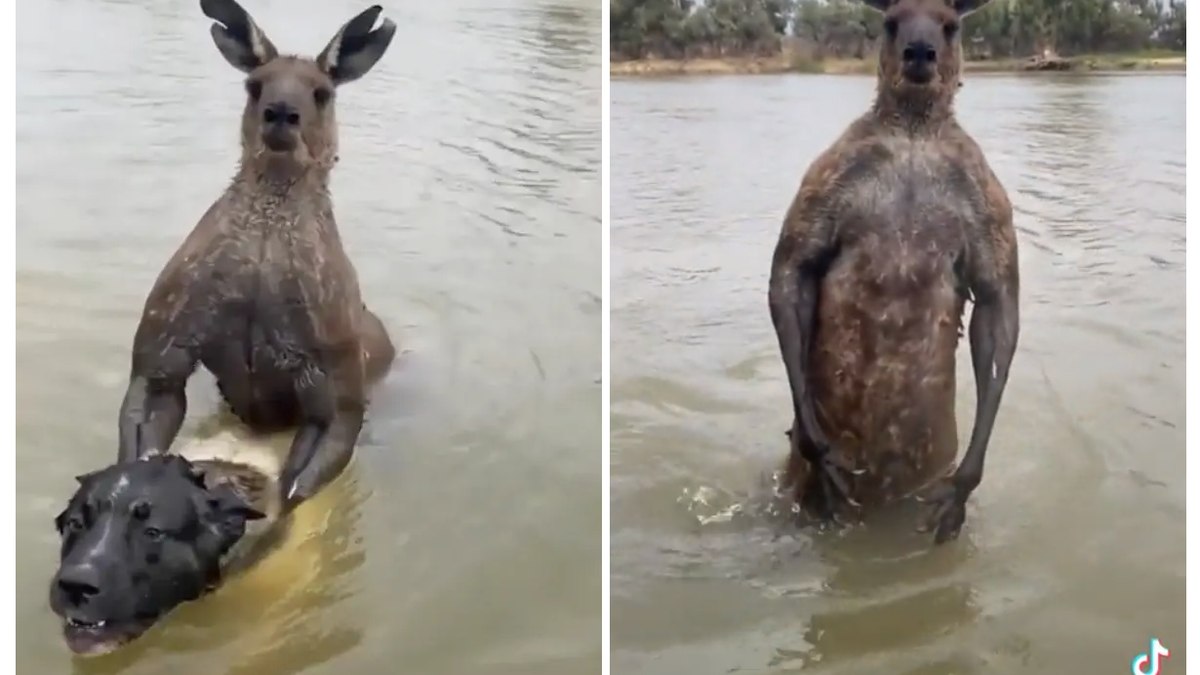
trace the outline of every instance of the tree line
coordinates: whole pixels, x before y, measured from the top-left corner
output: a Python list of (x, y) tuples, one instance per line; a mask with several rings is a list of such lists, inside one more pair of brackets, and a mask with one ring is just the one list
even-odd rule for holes
[[(615, 59), (745, 56), (771, 56), (781, 52), (785, 40), (804, 47), (815, 57), (863, 58), (872, 54), (883, 31), (881, 15), (858, 0), (612, 0), (610, 7), (611, 53)], [(1047, 54), (1067, 56), (1092, 53), (1134, 52), (1149, 49), (1185, 50), (1186, 4), (1181, 0), (995, 0), (963, 22), (963, 47), (968, 58), (1008, 58)]]

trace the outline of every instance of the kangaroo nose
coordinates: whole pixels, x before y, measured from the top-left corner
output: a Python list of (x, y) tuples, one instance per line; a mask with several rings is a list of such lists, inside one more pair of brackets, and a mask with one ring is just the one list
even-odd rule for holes
[(922, 41), (915, 41), (908, 44), (903, 51), (903, 60), (907, 63), (932, 63), (936, 61), (936, 50), (929, 43)]
[(100, 570), (94, 565), (90, 563), (81, 563), (62, 569), (58, 575), (57, 584), (59, 588), (71, 604), (75, 606), (80, 605), (90, 598), (100, 593), (101, 579)]
[(300, 118), (299, 113), (291, 106), (286, 103), (279, 102), (267, 105), (264, 109), (263, 116), (264, 122), (268, 124), (286, 124), (291, 126), (295, 126), (299, 124)]

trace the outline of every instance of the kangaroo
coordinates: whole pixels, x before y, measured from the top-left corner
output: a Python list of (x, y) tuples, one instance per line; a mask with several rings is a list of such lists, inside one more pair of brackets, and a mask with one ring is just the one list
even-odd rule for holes
[(277, 483), (285, 513), (338, 476), (350, 460), (363, 423), (368, 387), (386, 375), (396, 354), (383, 323), (363, 304), (355, 270), (341, 243), (329, 193), (330, 172), (337, 160), (336, 89), (367, 74), (387, 50), (397, 27), (389, 19), (373, 30), (382, 7), (373, 5), (343, 25), (315, 59), (281, 54), (243, 8), (232, 0), (200, 0), (201, 11), (212, 20), (211, 35), (222, 57), (245, 74), (246, 105), (241, 120), (241, 159), (232, 183), (214, 202), (163, 269), (149, 293), (133, 340), (130, 381), (120, 410), (118, 463), (168, 452), (187, 412), (185, 385), (199, 363), (214, 375), (226, 404), (248, 428), (263, 433), (296, 428)]
[[(960, 22), (989, 0), (865, 0), (885, 17), (874, 105), (811, 164), (786, 215), (773, 256), (769, 285), (769, 306), (791, 392), (793, 419), (784, 484), (804, 510), (825, 524), (910, 495), (934, 505), (921, 530), (935, 530), (936, 545), (958, 537), (965, 520), (965, 504), (982, 479), (985, 456), (1017, 344), (1019, 329), (1019, 268), (1011, 203), (976, 143), (956, 121), (952, 106), (961, 70)], [(977, 396), (975, 419), (966, 452), (956, 469), (958, 435), (955, 416), (955, 356), (966, 300), (973, 301), (969, 337)]]

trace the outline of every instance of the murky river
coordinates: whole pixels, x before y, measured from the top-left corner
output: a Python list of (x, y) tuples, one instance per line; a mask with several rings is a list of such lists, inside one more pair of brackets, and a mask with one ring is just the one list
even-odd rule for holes
[[(309, 537), (270, 561), (265, 572), (182, 609), (130, 649), (95, 661), (72, 661), (45, 599), (58, 552), (52, 520), (74, 488), (72, 477), (115, 459), (116, 416), (128, 372), (128, 350), (142, 303), (162, 265), (233, 175), (243, 78), (218, 55), (197, 2), (22, 0), (18, 63), (17, 279), (18, 673), (541, 673), (594, 675), (601, 668), (601, 377), (600, 6), (595, 1), (384, 3), (399, 30), (380, 65), (339, 93), (341, 160), (332, 180), (339, 225), (365, 296), (405, 353), (373, 403), (354, 465), (305, 513)], [(280, 50), (315, 54), (366, 2), (243, 0)], [(217, 407), (210, 380), (192, 382), (187, 433)]]
[[(1165, 673), (1184, 672), (1185, 204), (1184, 79), (1182, 75), (1065, 77), (970, 76), (959, 96), (960, 119), (981, 145), (1013, 200), (1021, 248), (1023, 333), (984, 473), (960, 540), (934, 551), (930, 537), (911, 533), (916, 514), (896, 512), (844, 535), (799, 533), (780, 525), (759, 495), (786, 453), (789, 395), (766, 303), (768, 267), (782, 218), (806, 167), (873, 98), (873, 80), (859, 77), (782, 76), (615, 82), (612, 91), (612, 521), (612, 638), (616, 673), (810, 673), (914, 675), (1129, 672), (1130, 660), (1158, 636), (1173, 652)], [(964, 445), (972, 421), (974, 391), (965, 339), (960, 350), (960, 431)]]

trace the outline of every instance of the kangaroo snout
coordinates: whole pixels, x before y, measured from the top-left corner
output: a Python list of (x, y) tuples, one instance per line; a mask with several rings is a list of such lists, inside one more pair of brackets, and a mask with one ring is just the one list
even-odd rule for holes
[(903, 74), (908, 81), (918, 84), (926, 84), (933, 79), (937, 58), (937, 50), (933, 45), (926, 41), (918, 39), (907, 43), (902, 52)]
[(927, 42), (921, 40), (917, 40), (908, 44), (903, 51), (902, 57), (906, 64), (920, 65), (933, 64), (937, 59), (937, 54), (935, 48)]
[(265, 106), (263, 112), (263, 122), (268, 125), (283, 125), (295, 127), (299, 125), (300, 121), (300, 114), (298, 110), (286, 102), (275, 102)]
[(294, 106), (288, 103), (280, 101), (267, 104), (262, 108), (262, 139), (265, 146), (273, 152), (290, 152), (296, 148), (299, 142), (301, 116), (299, 110)]

